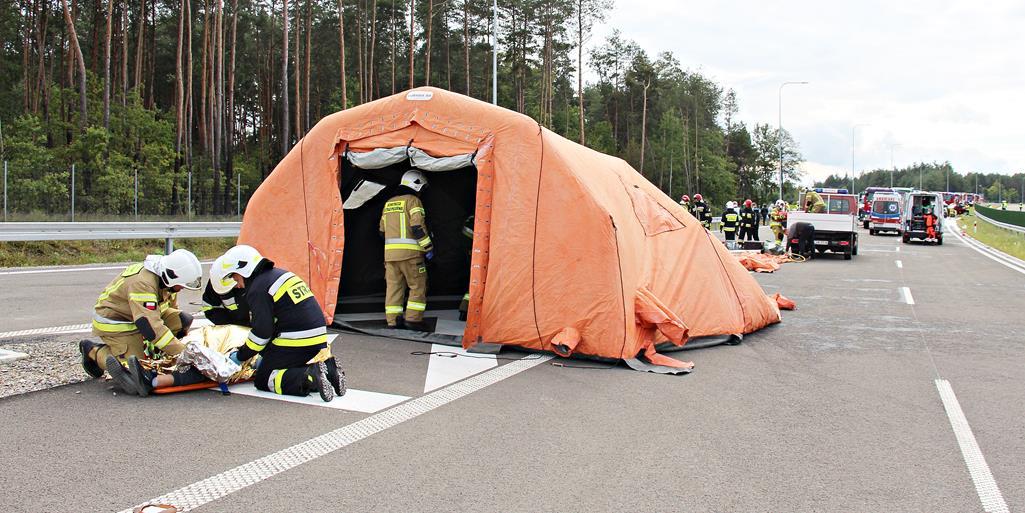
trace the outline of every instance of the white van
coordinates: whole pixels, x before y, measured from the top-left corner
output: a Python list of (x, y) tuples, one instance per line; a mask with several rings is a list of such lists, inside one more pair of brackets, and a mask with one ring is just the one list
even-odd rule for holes
[(893, 192), (878, 192), (874, 194), (871, 202), (869, 216), (869, 232), (871, 236), (881, 232), (888, 231), (900, 234), (902, 225), (901, 218), (901, 197), (899, 193)]
[(927, 242), (933, 242), (941, 246), (943, 241), (944, 207), (942, 194), (938, 193), (917, 191), (909, 193), (906, 198), (901, 218), (902, 237), (903, 243), (908, 243), (912, 238)]

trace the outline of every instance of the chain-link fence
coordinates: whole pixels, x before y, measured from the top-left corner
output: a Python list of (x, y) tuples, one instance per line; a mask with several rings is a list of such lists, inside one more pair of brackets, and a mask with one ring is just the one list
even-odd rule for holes
[(230, 182), (222, 178), (217, 184), (211, 173), (183, 171), (174, 176), (149, 172), (143, 169), (104, 170), (99, 172), (86, 166), (75, 164), (66, 169), (42, 169), (16, 165), (9, 161), (2, 161), (3, 222), (19, 222), (69, 221), (240, 220), (250, 196), (258, 185), (237, 172)]

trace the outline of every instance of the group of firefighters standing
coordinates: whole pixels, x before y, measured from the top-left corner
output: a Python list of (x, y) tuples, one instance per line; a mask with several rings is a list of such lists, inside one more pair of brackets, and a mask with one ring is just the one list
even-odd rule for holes
[[(782, 243), (787, 223), (787, 215), (788, 207), (783, 200), (776, 201), (770, 209), (766, 207), (759, 208), (751, 199), (746, 199), (741, 208), (736, 201), (727, 201), (720, 220), (720, 230), (724, 235), (727, 241), (760, 241), (758, 230), (759, 226), (767, 223), (774, 234), (777, 244)], [(710, 209), (703, 199), (702, 194), (695, 194), (692, 202), (689, 195), (683, 195), (680, 204), (690, 212), (705, 228), (710, 230), (712, 218)]]

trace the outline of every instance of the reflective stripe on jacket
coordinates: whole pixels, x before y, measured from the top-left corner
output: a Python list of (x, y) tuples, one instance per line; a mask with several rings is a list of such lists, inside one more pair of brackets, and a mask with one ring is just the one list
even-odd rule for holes
[(379, 230), (384, 236), (385, 251), (384, 256), (384, 261), (400, 261), (421, 256), (421, 254), (432, 249), (432, 243), (428, 233), (425, 218), (425, 211), (419, 198), (411, 193), (394, 197), (388, 200), (383, 209), (379, 225)]
[(163, 322), (162, 314), (168, 310), (178, 308), (176, 294), (163, 286), (159, 277), (142, 266), (141, 262), (129, 266), (101, 292), (94, 307), (95, 311), (92, 321), (93, 331), (95, 335), (138, 333), (140, 321), (145, 319), (151, 329), (152, 333), (142, 333), (145, 339), (159, 349), (163, 349), (172, 342), (176, 342), (177, 338)]

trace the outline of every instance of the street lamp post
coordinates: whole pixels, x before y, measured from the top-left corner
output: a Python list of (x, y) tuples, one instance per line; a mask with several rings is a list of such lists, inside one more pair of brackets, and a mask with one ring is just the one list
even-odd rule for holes
[(492, 88), (493, 105), (498, 105), (498, 87), (497, 83), (498, 57), (498, 52), (497, 48), (498, 44), (498, 13), (497, 0), (493, 0), (493, 25), (492, 36), (493, 48), (492, 63), (493, 67)]
[(855, 161), (856, 149), (856, 132), (859, 127), (865, 127), (871, 125), (868, 123), (860, 123), (852, 126), (852, 165), (851, 190), (851, 194), (858, 194), (855, 187), (856, 167)]
[(781, 84), (778, 91), (778, 133), (777, 135), (779, 147), (779, 162), (780, 166), (779, 175), (779, 199), (783, 200), (784, 174), (783, 138), (782, 125), (782, 107), (782, 90), (786, 85), (797, 84), (802, 85), (810, 83), (806, 81), (789, 81)]
[(890, 144), (890, 160), (891, 166), (890, 175), (890, 187), (892, 188), (894, 185), (894, 176), (895, 170), (894, 159), (893, 154), (894, 156), (894, 148), (902, 146), (901, 144)]

